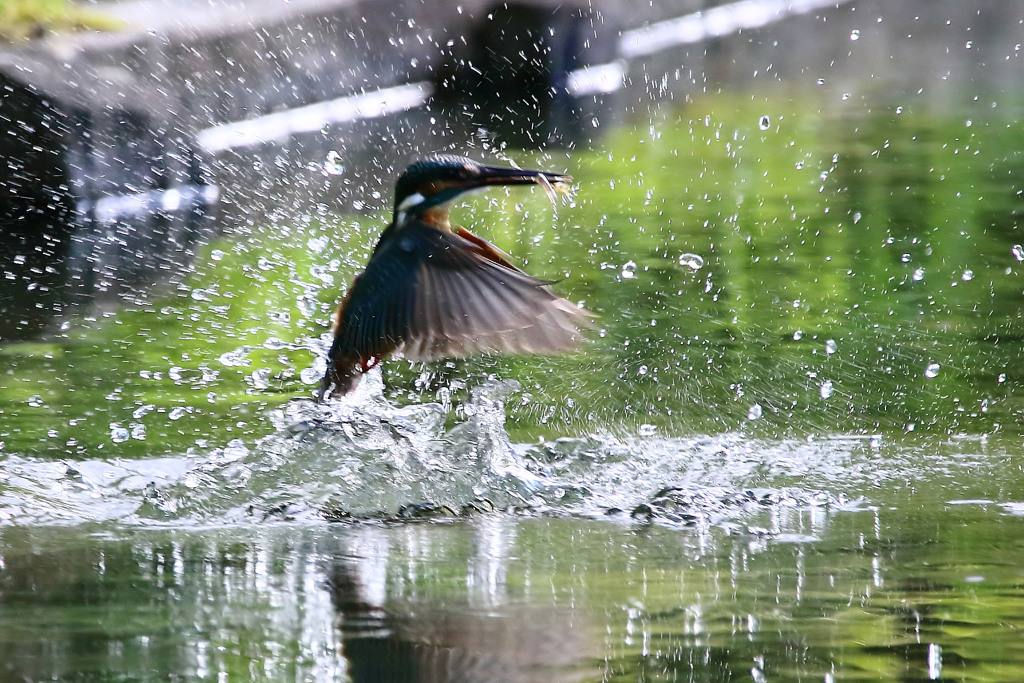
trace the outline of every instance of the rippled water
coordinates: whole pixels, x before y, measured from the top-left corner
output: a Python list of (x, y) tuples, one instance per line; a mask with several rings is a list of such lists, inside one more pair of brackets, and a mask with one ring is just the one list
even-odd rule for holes
[[(4, 514), (0, 624), (1, 671), (28, 678), (214, 676), (370, 681), (715, 680), (725, 677), (790, 680), (930, 679), (1013, 680), (1023, 672), (1019, 641), (1024, 559), (1020, 468), (1013, 464), (1019, 445), (973, 438), (937, 442), (837, 436), (818, 440), (762, 441), (736, 436), (622, 441), (595, 437), (515, 446), (502, 428), (500, 398), (510, 387), (494, 385), (477, 397), (471, 419), (445, 431), (435, 406), (387, 409), (371, 386), (354, 405), (334, 411), (294, 404), (280, 414), (282, 429), (249, 448), (231, 447), (193, 458), (50, 463), (13, 458), (7, 463)], [(406, 509), (409, 502), (430, 499), (449, 507)]]
[(441, 404), (394, 405), (383, 394), (380, 375), (372, 374), (352, 402), (326, 406), (295, 398), (273, 411), (274, 431), (250, 444), (240, 440), (201, 453), (143, 458), (52, 460), (9, 455), (0, 480), (0, 596), (0, 672), (34, 678), (209, 677), (378, 681), (714, 680), (734, 677), (767, 680), (953, 679), (1012, 680), (1024, 673), (1018, 636), (1024, 599), (1024, 502), (1019, 439), (999, 436), (947, 438), (872, 434), (765, 440), (738, 433), (687, 437), (593, 435), (523, 443), (509, 438), (506, 402), (522, 389), (509, 380), (477, 387), (454, 425)]
[(1021, 626), (1024, 407), (1020, 401), (1021, 275), (1019, 130), (1010, 114), (979, 103), (964, 117), (869, 111), (823, 113), (782, 98), (742, 103), (721, 96), (610, 137), (604, 150), (520, 160), (523, 166), (570, 167), (581, 186), (572, 201), (552, 209), (541, 195), (491, 193), (455, 210), (461, 219), (601, 317), (582, 353), (551, 359), (488, 357), (425, 366), (395, 359), (368, 376), (352, 400), (320, 406), (308, 399), (322, 370), (330, 311), (384, 224), (381, 215), (293, 215), (217, 239), (186, 280), (122, 310), (89, 312), (38, 343), (0, 346), (0, 671), (8, 678), (101, 680), (183, 678), (522, 681), (526, 680), (1024, 680)]

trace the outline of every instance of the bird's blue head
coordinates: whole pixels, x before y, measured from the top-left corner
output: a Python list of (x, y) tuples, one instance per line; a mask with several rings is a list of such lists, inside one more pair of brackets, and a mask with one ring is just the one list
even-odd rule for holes
[(513, 185), (540, 184), (549, 189), (553, 187), (566, 187), (572, 176), (529, 170), (486, 166), (466, 157), (444, 154), (438, 154), (422, 158), (411, 164), (397, 180), (395, 195), (395, 214), (419, 215), (428, 210), (443, 206), (466, 192), (493, 185)]

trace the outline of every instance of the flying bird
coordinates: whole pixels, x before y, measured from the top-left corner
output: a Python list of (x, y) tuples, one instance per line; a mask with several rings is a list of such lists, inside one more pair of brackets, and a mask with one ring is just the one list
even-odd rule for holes
[(334, 340), (328, 354), (328, 367), (320, 385), (318, 399), (339, 397), (353, 391), (363, 375), (392, 353), (400, 353), (408, 359), (426, 361), (463, 356), (479, 352), (528, 353), (547, 354), (576, 349), (593, 314), (554, 293), (551, 282), (533, 277), (511, 264), (509, 256), (471, 231), (450, 225), (449, 204), (464, 193), (497, 185), (541, 185), (552, 197), (555, 189), (566, 190), (572, 176), (529, 170), (486, 166), (466, 157), (435, 154), (412, 163), (396, 181), (393, 220), (382, 233), (363, 272), (353, 282), (334, 317)]

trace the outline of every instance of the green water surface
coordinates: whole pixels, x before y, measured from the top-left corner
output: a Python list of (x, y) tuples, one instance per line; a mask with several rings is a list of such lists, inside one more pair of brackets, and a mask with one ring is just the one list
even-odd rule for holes
[[(394, 405), (439, 402), (452, 426), (467, 418), (470, 390), (492, 379), (513, 379), (522, 387), (503, 406), (510, 441), (553, 454), (550, 468), (588, 466), (594, 490), (619, 480), (602, 479), (605, 463), (626, 483), (621, 448), (646, 463), (637, 483), (662, 470), (649, 495), (667, 483), (691, 486), (718, 507), (688, 507), (686, 515), (645, 516), (628, 496), (605, 518), (552, 504), (542, 512), (484, 514), (441, 522), (296, 522), (284, 516), (245, 524), (138, 516), (133, 502), (122, 520), (77, 524), (58, 508), (62, 485), (89, 493), (88, 463), (201, 463), (279, 432), (271, 412), (311, 393), (319, 375), (330, 314), (387, 221), (387, 211), (345, 216), (325, 207), (283, 223), (253, 226), (210, 242), (189, 277), (136, 306), (74, 318), (44, 341), (0, 346), (0, 672), (11, 679), (106, 680), (367, 680), (398, 681), (1024, 680), (1024, 528), (1022, 320), (1024, 249), (1017, 223), (1024, 208), (1024, 131), (1012, 109), (975, 101), (952, 114), (910, 108), (848, 109), (779, 96), (711, 97), (611, 133), (596, 150), (512, 155), (521, 165), (573, 173), (575, 196), (553, 208), (541, 192), (495, 191), (453, 208), (453, 216), (599, 316), (583, 350), (558, 358), (485, 357), (426, 366), (393, 359), (384, 366), (385, 396)], [(676, 472), (657, 458), (721, 437), (690, 469)], [(118, 512), (117, 488), (95, 487), (95, 505)]]

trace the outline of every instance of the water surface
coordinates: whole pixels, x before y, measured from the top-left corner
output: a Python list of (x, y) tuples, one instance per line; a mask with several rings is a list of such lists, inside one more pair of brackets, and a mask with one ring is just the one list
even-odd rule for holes
[(326, 408), (308, 401), (322, 370), (330, 313), (386, 222), (386, 212), (340, 214), (328, 206), (226, 235), (209, 245), (191, 275), (131, 307), (66, 320), (58, 332), (38, 342), (0, 347), (0, 665), (9, 677), (75, 679), (183, 678), (413, 680), (1013, 680), (1024, 676), (1019, 640), (1022, 488), (1021, 321), (1021, 134), (1013, 108), (979, 101), (950, 114), (775, 96), (738, 99), (717, 95), (613, 133), (596, 151), (514, 156), (522, 165), (571, 171), (580, 184), (573, 198), (553, 208), (540, 192), (492, 192), (455, 208), (456, 216), (600, 316), (591, 340), (580, 353), (552, 359), (489, 357), (428, 365), (393, 360), (369, 376), (355, 398)]

